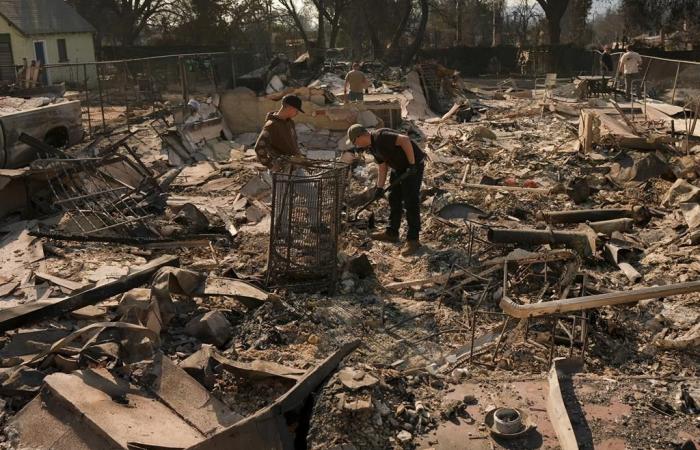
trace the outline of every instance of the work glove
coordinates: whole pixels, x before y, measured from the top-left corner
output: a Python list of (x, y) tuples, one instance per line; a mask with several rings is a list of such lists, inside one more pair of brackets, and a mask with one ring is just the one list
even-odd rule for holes
[(385, 193), (385, 189), (381, 187), (376, 187), (374, 193), (374, 200), (378, 200), (384, 197)]
[(409, 165), (406, 171), (406, 174), (409, 176), (413, 176), (417, 174), (418, 172), (418, 167), (414, 164), (410, 165)]

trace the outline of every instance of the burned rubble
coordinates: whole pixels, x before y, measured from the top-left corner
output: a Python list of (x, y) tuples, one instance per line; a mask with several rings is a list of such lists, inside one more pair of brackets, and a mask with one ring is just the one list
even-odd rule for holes
[[(36, 152), (36, 159), (21, 169), (0, 169), (0, 192), (21, 182), (27, 197), (4, 216), (0, 231), (0, 330), (2, 448), (306, 448), (314, 449), (417, 448), (692, 448), (699, 443), (700, 244), (699, 129), (681, 128), (677, 114), (697, 115), (697, 105), (682, 107), (657, 101), (623, 102), (615, 95), (595, 95), (585, 83), (559, 80), (556, 91), (466, 78), (439, 64), (424, 63), (412, 68), (367, 70), (373, 82), (364, 103), (345, 103), (336, 66), (306, 85), (277, 67), (269, 82), (264, 72), (248, 74), (246, 86), (193, 99), (74, 146), (60, 149), (26, 133), (18, 139)], [(422, 192), (423, 248), (417, 256), (402, 257), (396, 244), (372, 242), (368, 232), (387, 223), (384, 201), (369, 202), (377, 168), (345, 142), (345, 130), (353, 124), (398, 128), (421, 142), (429, 158)], [(300, 96), (309, 110), (297, 120), (296, 129), (305, 156), (304, 175), (276, 174), (268, 178), (252, 147), (265, 114), (289, 92)]]

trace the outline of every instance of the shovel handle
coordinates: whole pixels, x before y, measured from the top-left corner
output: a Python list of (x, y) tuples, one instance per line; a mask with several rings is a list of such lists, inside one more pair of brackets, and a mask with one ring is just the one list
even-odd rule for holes
[[(373, 198), (367, 202), (360, 207), (356, 212), (353, 221), (357, 221), (360, 213), (366, 209), (371, 205), (376, 202), (380, 198)], [(404, 172), (404, 173), (397, 178), (397, 179), (390, 183), (386, 190), (389, 191), (395, 187), (408, 177), (408, 173)]]

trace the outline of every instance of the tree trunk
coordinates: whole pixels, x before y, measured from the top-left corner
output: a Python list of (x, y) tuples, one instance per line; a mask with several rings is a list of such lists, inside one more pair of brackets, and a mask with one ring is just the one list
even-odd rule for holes
[(321, 52), (325, 47), (325, 18), (324, 14), (325, 6), (325, 0), (318, 0), (318, 4), (317, 8), (318, 14), (318, 30), (316, 44), (316, 48)]
[(280, 2), (286, 10), (291, 18), (299, 33), (301, 37), (304, 42), (307, 52), (311, 53), (312, 50), (308, 36), (305, 30), (295, 6), (292, 0), (280, 0)]
[(455, 0), (456, 18), (456, 34), (455, 45), (461, 45), (462, 41), (462, 20), (463, 0)]
[(341, 19), (345, 10), (350, 3), (343, 0), (334, 0), (333, 15), (331, 16), (327, 14), (326, 16), (328, 20), (331, 27), (329, 48), (336, 48), (338, 35), (341, 27), (340, 25)]
[(499, 0), (494, 0), (492, 6), (493, 10), (492, 23), (492, 47), (498, 47), (501, 43), (502, 14), (502, 6)]
[(369, 33), (371, 43), (373, 51), (373, 59), (382, 59), (384, 55), (384, 47), (379, 37), (379, 35), (370, 15), (368, 8), (364, 8), (364, 14), (368, 33)]
[(547, 18), (549, 37), (549, 43), (552, 45), (556, 45), (560, 44), (561, 31), (561, 27), (560, 22), (561, 17), (557, 20), (550, 19), (549, 15)]
[(428, 21), (430, 8), (429, 4), (429, 0), (420, 0), (421, 17), (418, 29), (416, 32), (415, 38), (404, 55), (402, 63), (403, 66), (408, 66), (412, 61), (420, 48), (421, 48), (424, 38)]
[(334, 19), (331, 23), (331, 28), (330, 37), (329, 48), (337, 48), (337, 39), (340, 29), (340, 18), (341, 14), (336, 13)]
[(400, 47), (401, 39), (405, 32), (408, 25), (413, 8), (413, 0), (404, 0), (405, 7), (403, 11), (402, 17), (398, 27), (395, 31), (388, 47), (388, 57), (392, 59), (398, 59), (392, 63), (398, 63), (400, 59)]
[(552, 45), (558, 45), (561, 41), (561, 21), (565, 13), (570, 2), (570, 0), (537, 0), (544, 11), (547, 20), (549, 35), (549, 43)]

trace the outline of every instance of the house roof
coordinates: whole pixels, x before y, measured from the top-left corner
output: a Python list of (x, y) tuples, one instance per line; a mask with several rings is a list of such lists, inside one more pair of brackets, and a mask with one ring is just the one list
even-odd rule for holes
[(22, 34), (27, 35), (66, 33), (95, 32), (94, 27), (89, 23), (72, 7), (63, 0), (0, 0), (0, 14), (19, 30)]

